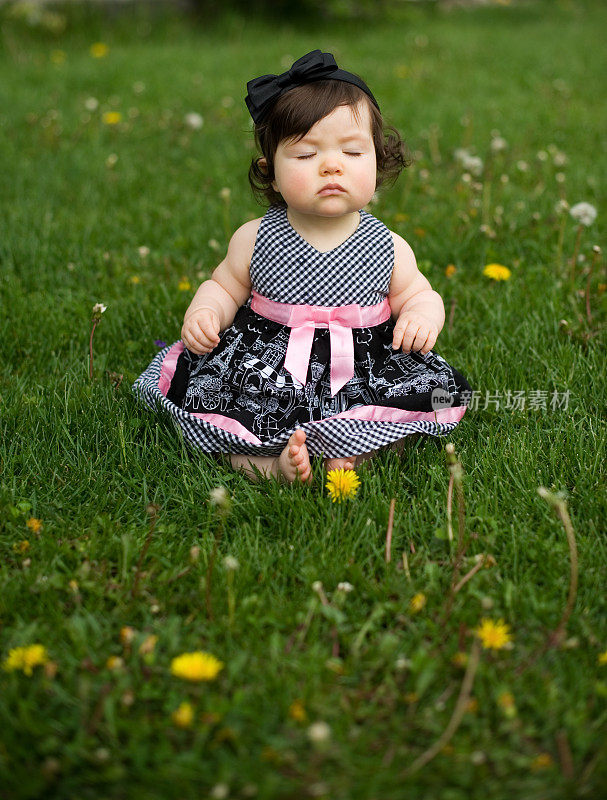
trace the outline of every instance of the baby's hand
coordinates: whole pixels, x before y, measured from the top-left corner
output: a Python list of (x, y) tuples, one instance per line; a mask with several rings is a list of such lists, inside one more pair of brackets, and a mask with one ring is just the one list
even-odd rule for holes
[(421, 352), (423, 356), (432, 349), (438, 337), (439, 331), (436, 325), (424, 315), (414, 311), (405, 311), (400, 314), (395, 325), (393, 333), (393, 349), (400, 349), (402, 343), (402, 351), (407, 352), (412, 350)]
[(194, 353), (199, 355), (210, 352), (219, 342), (220, 320), (217, 312), (209, 308), (204, 308), (191, 312), (184, 321), (181, 334), (183, 342), (188, 349)]

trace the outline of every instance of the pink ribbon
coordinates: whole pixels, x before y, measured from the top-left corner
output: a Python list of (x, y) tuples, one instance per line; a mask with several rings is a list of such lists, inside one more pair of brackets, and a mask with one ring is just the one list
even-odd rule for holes
[(370, 306), (361, 306), (357, 304), (333, 306), (294, 305), (272, 301), (253, 290), (251, 305), (252, 310), (268, 319), (291, 327), (284, 366), (302, 385), (306, 384), (307, 372), (315, 328), (328, 328), (330, 333), (331, 361), (331, 396), (335, 395), (354, 375), (354, 349), (352, 328), (370, 327), (383, 323), (391, 317), (391, 309), (387, 298), (378, 304)]

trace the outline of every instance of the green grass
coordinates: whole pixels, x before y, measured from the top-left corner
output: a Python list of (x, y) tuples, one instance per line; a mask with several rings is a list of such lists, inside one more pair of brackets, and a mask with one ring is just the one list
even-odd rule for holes
[[(5, 798), (330, 798), (334, 800), (600, 797), (607, 779), (605, 742), (607, 671), (597, 657), (607, 649), (605, 585), (605, 272), (598, 261), (589, 280), (592, 320), (586, 318), (584, 293), (593, 245), (605, 246), (605, 5), (562, 1), (470, 9), (404, 8), (391, 20), (360, 25), (247, 20), (234, 16), (196, 24), (165, 12), (65, 12), (67, 25), (60, 34), (2, 15), (0, 283), (0, 549), (0, 659), (16, 646), (43, 643), (58, 671), (0, 672), (0, 797)], [(252, 199), (246, 176), (253, 150), (244, 100), (246, 80), (277, 68), (316, 46), (334, 53), (339, 65), (363, 75), (417, 159), (371, 211), (408, 240), (454, 321), (442, 331), (436, 349), (467, 376), (482, 399), (450, 437), (462, 465), (466, 513), (464, 576), (483, 552), (497, 563), (476, 573), (448, 604), (456, 547), (445, 538), (448, 481), (444, 441), (429, 440), (363, 465), (358, 497), (340, 506), (329, 502), (321, 463), (315, 463), (313, 487), (254, 484), (211, 457), (190, 458), (174, 429), (136, 403), (129, 386), (157, 351), (153, 340), (175, 341), (192, 292), (220, 261), (233, 229), (264, 211)], [(513, 649), (482, 653), (471, 691), (473, 701), (447, 746), (416, 773), (404, 773), (448, 728), (465, 675), (452, 656), (473, 650), (473, 630), (484, 616), (511, 625)], [(564, 494), (576, 533), (580, 584), (563, 643), (537, 654), (565, 610), (571, 569), (567, 536), (555, 512), (536, 492), (539, 485)], [(201, 648), (225, 663), (216, 681), (192, 685), (170, 675), (171, 658)], [(571, 391), (568, 410), (484, 408), (486, 394)], [(575, 286), (567, 277), (577, 224), (553, 210), (559, 199), (592, 202), (600, 215), (582, 234)], [(484, 159), (484, 174), (465, 184), (453, 152), (464, 145)], [(94, 380), (87, 377), (91, 308), (96, 301), (108, 307), (95, 333)], [(224, 523), (208, 494), (217, 485), (228, 488), (232, 504)], [(481, 275), (489, 261), (508, 265), (513, 277), (499, 285)], [(176, 728), (170, 715), (185, 700), (196, 710), (191, 728)], [(239, 559), (233, 578), (234, 612), (231, 624), (224, 555)], [(329, 742), (312, 743), (308, 728), (319, 720), (331, 726)], [(396, 500), (391, 563), (385, 561), (390, 498)], [(182, 121), (190, 110), (204, 115), (203, 129), (193, 132)], [(159, 506), (149, 548), (137, 568), (151, 527), (146, 505)], [(106, 59), (92, 59), (88, 47), (97, 40), (110, 45)], [(508, 150), (491, 155), (491, 132), (499, 129)], [(153, 655), (140, 656), (138, 647), (151, 633), (158, 637)], [(123, 625), (138, 631), (129, 652), (120, 641)], [(119, 126), (103, 125), (101, 114), (114, 109), (123, 115)], [(413, 615), (408, 602), (422, 591), (426, 607)], [(288, 709), (299, 698), (307, 718), (295, 720)], [(311, 584), (322, 581), (330, 606), (323, 606)], [(514, 695), (514, 711), (499, 704), (504, 691)], [(32, 516), (43, 521), (38, 536), (25, 525)], [(118, 671), (106, 667), (110, 655), (123, 657)], [(355, 587), (347, 596), (335, 590), (342, 580)], [(209, 614), (205, 589), (213, 558)], [(108, 372), (124, 376), (116, 387)]]

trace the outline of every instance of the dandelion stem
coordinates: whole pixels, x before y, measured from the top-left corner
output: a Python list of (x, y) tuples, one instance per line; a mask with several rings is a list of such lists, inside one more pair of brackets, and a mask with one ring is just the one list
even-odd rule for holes
[(386, 563), (390, 563), (391, 559), (391, 546), (393, 526), (394, 515), (395, 507), (395, 498), (392, 498), (390, 506), (387, 532), (386, 539), (386, 548), (385, 557)]
[(542, 646), (523, 663), (518, 668), (516, 672), (519, 675), (536, 661), (545, 652), (552, 646), (558, 646), (564, 637), (567, 624), (572, 613), (576, 600), (578, 581), (578, 559), (575, 532), (572, 525), (565, 500), (543, 487), (538, 487), (538, 494), (542, 497), (554, 508), (564, 527), (568, 542), (570, 558), (570, 582), (568, 596), (564, 611), (556, 628), (548, 634)]
[(576, 265), (579, 249), (581, 238), (582, 231), (584, 226), (580, 223), (578, 226), (575, 244), (574, 251), (570, 264), (570, 280), (573, 285), (575, 279), (575, 275)]
[(568, 780), (573, 780), (574, 776), (574, 770), (573, 759), (569, 742), (566, 731), (565, 729), (560, 729), (556, 735), (556, 741), (561, 767), (564, 777)]
[(456, 594), (484, 565), (485, 561), (485, 555), (483, 554), (481, 559), (478, 562), (459, 582), (453, 589), (453, 594)]
[(592, 275), (600, 252), (600, 248), (595, 248), (593, 254), (593, 258), (587, 280), (586, 287), (585, 297), (586, 313), (588, 323), (590, 324), (592, 320), (592, 316), (590, 306), (590, 287)]
[(96, 327), (99, 321), (98, 319), (94, 319), (92, 328), (90, 336), (89, 349), (90, 353), (89, 368), (89, 379), (92, 380), (93, 376), (93, 338)]
[(452, 516), (452, 504), (453, 494), (454, 476), (452, 472), (449, 479), (448, 491), (447, 496), (447, 526), (448, 540), (451, 544), (453, 541)]
[(464, 715), (469, 702), (473, 684), (480, 658), (481, 648), (479, 639), (475, 639), (473, 642), (457, 702), (450, 720), (445, 730), (438, 740), (411, 764), (403, 773), (403, 777), (409, 776), (416, 772), (424, 766), (435, 757), (450, 740), (459, 726)]
[(448, 331), (451, 331), (453, 326), (455, 310), (457, 305), (457, 299), (453, 298), (451, 301), (450, 311), (448, 321)]
[(411, 578), (406, 550), (404, 550), (402, 555), (403, 565), (404, 570), (407, 577), (410, 582)]

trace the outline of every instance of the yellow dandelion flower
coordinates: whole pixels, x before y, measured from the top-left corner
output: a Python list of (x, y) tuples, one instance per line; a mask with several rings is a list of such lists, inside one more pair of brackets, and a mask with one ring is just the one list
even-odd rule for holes
[(416, 593), (411, 599), (409, 603), (409, 610), (411, 614), (417, 613), (423, 609), (426, 604), (427, 599), (424, 593)]
[(48, 662), (48, 654), (46, 648), (40, 644), (34, 644), (27, 646), (14, 648), (10, 650), (8, 656), (3, 665), (4, 669), (8, 671), (22, 670), (26, 675), (32, 676), (34, 666), (43, 665)]
[(512, 693), (508, 691), (502, 691), (498, 696), (497, 701), (501, 708), (506, 710), (514, 707), (516, 702)]
[(457, 651), (454, 655), (451, 660), (454, 665), (460, 668), (466, 668), (468, 661), (468, 654), (462, 651)]
[(29, 549), (30, 545), (28, 540), (22, 540), (21, 542), (13, 544), (12, 548), (15, 553), (25, 553)]
[(476, 714), (479, 706), (477, 698), (471, 697), (468, 701), (466, 705), (466, 712)]
[(457, 270), (455, 265), (453, 264), (449, 264), (445, 269), (445, 274), (447, 277), (451, 277), (455, 274)]
[(598, 655), (598, 664), (601, 665), (606, 665), (607, 663), (607, 650)]
[(185, 653), (173, 659), (171, 663), (171, 673), (178, 677), (195, 682), (213, 680), (224, 666), (224, 664), (212, 655), (201, 651), (197, 651), (189, 653)]
[(142, 281), (141, 280), (140, 276), (136, 275), (132, 275), (129, 280), (131, 284), (138, 284)]
[(511, 642), (512, 637), (509, 631), (509, 625), (505, 623), (502, 618), (496, 622), (487, 618), (483, 618), (479, 626), (475, 630), (475, 632), (481, 640), (482, 646), (486, 649), (502, 649)]
[(123, 667), (124, 663), (123, 659), (118, 656), (112, 655), (108, 657), (106, 663), (106, 667), (113, 671), (119, 670)]
[(341, 468), (330, 470), (327, 474), (327, 480), (326, 487), (331, 497), (333, 502), (347, 498), (351, 496), (355, 496), (360, 484), (360, 480), (354, 470), (346, 470)]
[(293, 719), (299, 722), (302, 722), (306, 720), (307, 716), (302, 700), (297, 699), (289, 706), (289, 716)]
[(537, 771), (548, 768), (553, 765), (553, 760), (550, 754), (546, 753), (540, 753), (531, 761), (530, 767), (532, 771)]
[(188, 728), (192, 725), (194, 714), (193, 706), (187, 702), (182, 702), (176, 710), (171, 715), (172, 721), (177, 727)]
[(133, 640), (137, 632), (130, 626), (123, 626), (120, 631), (120, 640), (123, 645), (129, 645)]
[(90, 54), (95, 58), (102, 58), (108, 55), (109, 49), (108, 45), (102, 42), (97, 42), (92, 44), (90, 48)]
[(108, 111), (103, 113), (102, 119), (104, 124), (109, 125), (115, 125), (121, 122), (122, 116), (121, 112), (112, 111)]
[(191, 289), (191, 285), (190, 281), (185, 278), (182, 278), (178, 285), (178, 289), (181, 291), (188, 291)]
[(158, 639), (158, 635), (148, 635), (139, 648), (139, 653), (142, 655), (153, 653)]
[(492, 263), (485, 266), (483, 273), (485, 276), (496, 281), (501, 281), (508, 280), (511, 276), (511, 270), (507, 267), (496, 263)]
[(34, 534), (38, 534), (41, 530), (43, 526), (42, 520), (33, 517), (26, 520), (26, 525)]

